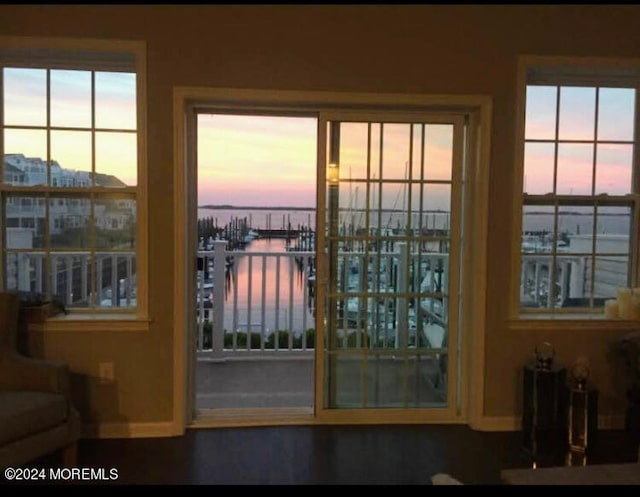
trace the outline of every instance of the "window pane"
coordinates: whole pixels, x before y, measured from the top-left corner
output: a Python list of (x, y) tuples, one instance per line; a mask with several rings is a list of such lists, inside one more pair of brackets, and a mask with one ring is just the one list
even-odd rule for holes
[[(425, 179), (432, 180), (452, 180), (453, 156), (453, 125), (445, 125), (425, 124)], [(414, 179), (420, 178), (414, 173)]]
[(45, 185), (47, 181), (47, 170), (46, 161), (47, 155), (46, 132), (37, 130), (21, 130), (5, 129), (4, 133), (5, 161), (5, 182), (8, 178), (11, 184), (25, 186)]
[(382, 173), (384, 179), (408, 179), (408, 170), (410, 135), (410, 124), (385, 124), (383, 128), (383, 159)]
[(45, 284), (43, 276), (45, 273), (45, 257), (44, 252), (36, 253), (28, 253), (22, 252), (18, 253), (8, 252), (6, 256), (6, 278), (7, 290), (14, 290), (44, 294), (45, 292)]
[(136, 75), (132, 73), (95, 72), (95, 124), (97, 128), (106, 129), (123, 129), (132, 130), (137, 129), (136, 120)]
[(615, 298), (617, 297), (617, 290), (622, 287), (629, 287), (629, 258), (625, 256), (600, 256), (595, 259), (594, 291), (593, 293), (594, 299), (598, 299), (594, 303), (594, 307), (604, 307), (604, 300)]
[(632, 208), (628, 207), (619, 206), (602, 206), (597, 208), (597, 223), (596, 246), (596, 252), (600, 254), (608, 254), (612, 253), (623, 254), (627, 254), (631, 252), (630, 242)]
[(83, 255), (55, 252), (50, 255), (51, 275), (51, 292), (54, 297), (64, 303), (69, 307), (87, 307), (88, 303), (89, 274), (89, 252)]
[(407, 214), (408, 206), (407, 191), (408, 185), (401, 183), (395, 183), (383, 182), (381, 189), (382, 209), (382, 226), (391, 229), (405, 229), (407, 222)]
[(50, 243), (52, 248), (63, 249), (84, 249), (88, 250), (91, 246), (89, 221), (90, 215), (90, 200), (86, 198), (70, 197), (56, 197), (49, 199), (49, 207)]
[(96, 306), (104, 308), (111, 308), (134, 307), (136, 304), (136, 275), (135, 252), (129, 253), (100, 253), (96, 254), (96, 264), (95, 268), (96, 280)]
[[(443, 302), (442, 297), (433, 297), (420, 298), (420, 308), (426, 336), (429, 343), (426, 345), (436, 349), (441, 346), (446, 334), (447, 324), (447, 317), (445, 312), (446, 306)], [(426, 285), (421, 285), (430, 293), (442, 293), (443, 283), (441, 280), (442, 270), (436, 271), (438, 267), (442, 268), (444, 264), (438, 264), (434, 263), (431, 268), (435, 269), (429, 273)], [(442, 263), (442, 258), (438, 262)]]
[(137, 151), (136, 134), (132, 133), (121, 133), (95, 132), (96, 146), (96, 186), (101, 187), (114, 187), (135, 186), (137, 183)]
[(426, 183), (412, 185), (412, 196), (411, 200), (412, 208), (412, 225), (413, 229), (422, 228), (423, 235), (434, 236), (449, 236), (450, 226), (451, 184), (436, 184)]
[(559, 140), (594, 140), (595, 115), (595, 88), (577, 87), (561, 87), (560, 92)]
[(559, 256), (556, 260), (556, 274), (555, 272), (556, 283), (555, 290), (556, 294), (555, 298), (556, 308), (590, 308), (589, 293), (590, 281), (585, 278), (585, 269), (587, 262), (591, 260), (591, 256)]
[(333, 394), (328, 400), (328, 408), (358, 408), (363, 407), (362, 383), (363, 379), (362, 363), (363, 359), (361, 355), (344, 355), (336, 353), (329, 353), (327, 359), (329, 366), (334, 373), (329, 379), (332, 383), (330, 390)]
[[(436, 211), (441, 219), (443, 214), (449, 214), (451, 209), (451, 184), (435, 184), (427, 183), (424, 185), (423, 196), (423, 208), (426, 210)], [(437, 226), (440, 227), (444, 225), (444, 223), (438, 223)]]
[(423, 210), (423, 216), (422, 227), (427, 229), (426, 233), (430, 236), (448, 236), (451, 229), (451, 185), (445, 185), (428, 183), (424, 185)]
[(51, 70), (51, 125), (58, 127), (80, 127), (87, 128), (91, 127), (91, 73), (87, 71), (67, 70)]
[(626, 88), (599, 88), (599, 97), (598, 132), (598, 140), (630, 141), (634, 140), (635, 89)]
[(522, 266), (520, 299), (521, 307), (532, 308), (550, 308), (549, 281), (550, 270), (552, 261), (551, 257), (531, 254), (523, 254), (521, 261)]
[(374, 180), (382, 178), (381, 171), (380, 143), (381, 137), (381, 123), (371, 123), (371, 139), (370, 154), (371, 158), (370, 179)]
[[(367, 339), (361, 331), (368, 326), (368, 319), (369, 313), (367, 309), (368, 302), (374, 305), (371, 300), (363, 297), (347, 297), (344, 301), (345, 305), (342, 312), (345, 322), (344, 326), (350, 330), (346, 346), (349, 348), (368, 348)], [(353, 291), (360, 291), (354, 287)], [(369, 310), (374, 310), (371, 306)]]
[(366, 372), (365, 380), (367, 385), (366, 398), (366, 405), (355, 405), (355, 397), (350, 403), (353, 407), (388, 408), (421, 407), (442, 407), (446, 405), (446, 390), (445, 379), (447, 361), (444, 355), (431, 355), (409, 356), (404, 361), (385, 354), (369, 354), (366, 360), (366, 369), (362, 368), (362, 373)]
[(355, 236), (357, 229), (365, 226), (364, 217), (364, 211), (366, 199), (366, 188), (367, 184), (363, 182), (353, 182), (343, 181), (339, 183), (339, 224), (340, 234), (344, 236)]
[(420, 355), (413, 359), (409, 358), (409, 370), (411, 371), (415, 368), (416, 379), (411, 378), (409, 381), (413, 380), (417, 382), (417, 387), (415, 393), (415, 404), (410, 396), (410, 406), (421, 407), (442, 407), (447, 405), (447, 390), (448, 354), (446, 352), (434, 355)]
[(51, 176), (52, 186), (65, 187), (91, 187), (91, 132), (87, 131), (51, 131), (51, 153), (52, 161)]
[(525, 205), (523, 208), (522, 231), (522, 251), (529, 253), (543, 253), (551, 251), (555, 231), (555, 208), (551, 206)]
[(40, 69), (8, 68), (4, 68), (4, 124), (11, 125), (45, 126), (46, 122), (46, 70)]
[(527, 86), (526, 93), (525, 139), (529, 140), (536, 139), (542, 139), (553, 140), (556, 136), (556, 117), (557, 87), (553, 86)]
[(527, 194), (544, 194), (553, 192), (554, 167), (555, 147), (553, 143), (530, 143), (525, 143), (523, 190)]
[(117, 259), (118, 263), (119, 293), (119, 298), (118, 303), (119, 307), (125, 307), (127, 308), (136, 307), (137, 303), (136, 266), (135, 252), (132, 252), (127, 254), (120, 254)]
[(560, 144), (558, 147), (558, 159), (556, 193), (559, 194), (582, 195), (592, 195), (593, 153), (594, 147), (590, 144)]
[(411, 158), (412, 180), (424, 180), (424, 174), (422, 162), (423, 160), (423, 143), (422, 145), (424, 129), (423, 125), (419, 124), (412, 124), (412, 153)]
[[(340, 178), (349, 179), (367, 179), (367, 157), (368, 127), (367, 123), (340, 123)], [(372, 173), (377, 172), (376, 165), (372, 165)]]
[(5, 206), (6, 226), (5, 230), (6, 240), (6, 245), (8, 249), (19, 249), (40, 248), (44, 248), (45, 224), (45, 201), (43, 197), (12, 196), (5, 197)]
[(417, 230), (424, 226), (425, 220), (425, 199), (426, 185), (423, 183), (417, 183), (410, 186), (411, 196), (410, 203), (411, 207), (410, 220), (412, 229)]
[(633, 149), (633, 145), (612, 144), (606, 145), (600, 143), (597, 147), (596, 178), (596, 194), (605, 193), (613, 195), (623, 195), (632, 192), (632, 171)]
[(136, 201), (133, 199), (100, 199), (95, 202), (94, 213), (95, 217), (96, 247), (100, 249), (135, 249), (136, 241)]
[(424, 316), (424, 332), (427, 342), (427, 343), (420, 345), (427, 348), (438, 349), (446, 346), (446, 325), (443, 321), (442, 308), (442, 302), (437, 299), (422, 299), (422, 310), (425, 311)]
[(558, 209), (558, 224), (557, 229), (558, 233), (557, 252), (580, 253), (592, 253), (592, 247), (590, 244), (593, 238), (593, 225), (595, 208), (592, 206), (560, 206)]

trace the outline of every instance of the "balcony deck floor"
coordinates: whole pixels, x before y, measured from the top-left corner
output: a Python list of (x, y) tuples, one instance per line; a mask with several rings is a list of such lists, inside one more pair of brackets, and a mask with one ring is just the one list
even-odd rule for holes
[[(306, 357), (292, 358), (231, 358), (225, 361), (201, 359), (197, 361), (196, 378), (196, 409), (313, 407), (314, 367), (313, 358), (309, 352)], [(389, 407), (402, 407), (405, 364), (402, 360), (390, 360), (371, 362), (364, 373), (366, 378), (368, 404)], [(443, 403), (443, 392), (433, 386), (438, 384), (437, 364), (432, 361), (422, 361), (417, 368), (413, 362), (406, 378), (406, 386), (409, 393), (410, 407)], [(336, 402), (338, 407), (359, 407), (362, 399), (362, 362), (358, 358), (354, 360), (342, 359), (336, 364)]]

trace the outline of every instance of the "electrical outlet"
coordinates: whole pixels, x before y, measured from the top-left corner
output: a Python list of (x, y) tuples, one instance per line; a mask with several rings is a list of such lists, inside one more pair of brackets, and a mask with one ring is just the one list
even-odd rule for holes
[(109, 384), (113, 382), (115, 378), (114, 373), (114, 363), (112, 362), (99, 363), (99, 378), (101, 384)]

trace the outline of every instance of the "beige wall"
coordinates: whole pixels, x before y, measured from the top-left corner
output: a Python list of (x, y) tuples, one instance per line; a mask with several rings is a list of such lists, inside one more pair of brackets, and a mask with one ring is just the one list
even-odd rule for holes
[[(173, 237), (166, 228), (173, 220), (172, 90), (174, 86), (211, 86), (243, 88), (451, 94), (490, 94), (494, 103), (490, 181), (488, 269), (487, 364), (485, 388), (486, 416), (512, 416), (520, 413), (520, 368), (538, 342), (548, 338), (556, 348), (558, 360), (568, 364), (581, 353), (590, 356), (594, 364), (594, 382), (602, 389), (601, 414), (621, 413), (622, 399), (613, 391), (604, 353), (607, 342), (620, 332), (569, 330), (542, 332), (507, 329), (507, 291), (509, 279), (504, 263), (510, 256), (512, 176), (517, 58), (518, 54), (640, 57), (640, 7), (634, 6), (277, 6), (0, 6), (0, 35), (26, 35), (130, 39), (148, 42), (148, 140), (150, 211), (150, 313), (153, 321), (149, 332), (58, 333), (40, 337), (45, 355), (67, 360), (75, 371), (78, 400), (86, 421), (170, 421), (172, 414), (173, 281)], [(101, 387), (91, 376), (96, 374), (98, 362), (114, 359), (117, 382), (113, 387)]]

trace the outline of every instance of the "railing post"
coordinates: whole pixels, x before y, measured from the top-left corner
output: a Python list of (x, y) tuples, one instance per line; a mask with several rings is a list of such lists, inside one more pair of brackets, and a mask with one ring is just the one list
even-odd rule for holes
[(224, 310), (225, 288), (225, 272), (226, 250), (227, 240), (216, 240), (213, 242), (214, 256), (213, 283), (212, 328), (212, 356), (217, 357), (222, 356), (224, 344)]

